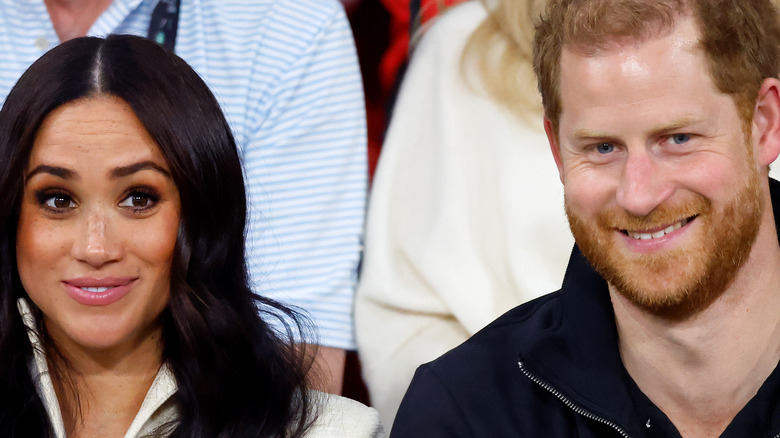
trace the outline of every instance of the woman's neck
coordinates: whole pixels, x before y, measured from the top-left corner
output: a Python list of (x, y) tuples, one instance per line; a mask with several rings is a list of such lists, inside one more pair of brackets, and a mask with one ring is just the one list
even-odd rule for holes
[(94, 376), (80, 376), (71, 382), (59, 380), (54, 383), (55, 390), (58, 399), (67, 436), (72, 438), (102, 436), (124, 436), (138, 412), (157, 372), (140, 372), (134, 375), (114, 375), (110, 373)]
[(115, 436), (123, 436), (130, 426), (138, 411), (162, 364), (162, 331), (160, 327), (153, 334), (144, 337), (144, 340), (128, 348), (110, 351), (95, 351), (80, 349), (67, 343), (58, 342), (56, 335), (52, 338), (64, 356), (48, 350), (47, 359), (53, 384), (59, 403), (63, 421), (68, 437)]

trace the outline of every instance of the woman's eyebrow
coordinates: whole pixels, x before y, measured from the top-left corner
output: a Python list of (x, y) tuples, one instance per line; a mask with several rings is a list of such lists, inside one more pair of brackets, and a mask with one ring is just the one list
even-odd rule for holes
[[(149, 169), (154, 170), (162, 174), (167, 178), (171, 178), (170, 172), (153, 162), (147, 160), (125, 166), (115, 167), (111, 172), (112, 179), (128, 176), (140, 171)], [(25, 184), (34, 176), (41, 173), (47, 173), (62, 179), (68, 179), (75, 178), (75, 174), (72, 170), (62, 167), (42, 164), (37, 166), (25, 176)]]
[(127, 176), (140, 171), (149, 169), (154, 170), (162, 174), (167, 178), (171, 178), (170, 173), (166, 169), (151, 161), (146, 160), (129, 165), (114, 168), (111, 172), (111, 178), (119, 178)]
[(25, 184), (34, 176), (40, 173), (48, 173), (60, 178), (65, 179), (69, 179), (74, 177), (74, 173), (70, 170), (62, 167), (46, 165), (39, 165), (27, 174), (25, 178)]

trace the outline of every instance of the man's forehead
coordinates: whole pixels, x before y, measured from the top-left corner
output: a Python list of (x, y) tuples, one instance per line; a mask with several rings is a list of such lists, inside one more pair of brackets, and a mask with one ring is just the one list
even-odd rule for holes
[[(669, 34), (641, 42), (625, 42), (595, 56), (585, 55), (578, 51), (564, 48), (561, 58), (561, 112), (559, 130), (563, 133), (592, 128), (591, 123), (615, 128), (616, 119), (628, 113), (633, 117), (641, 117), (648, 125), (665, 125), (671, 123), (670, 119), (701, 118), (712, 109), (705, 108), (704, 102), (720, 102), (705, 99), (715, 93), (720, 94), (710, 76), (705, 55), (699, 43), (699, 32), (693, 20), (682, 20)], [(646, 105), (652, 101), (657, 101), (655, 105)]]
[(663, 87), (676, 75), (683, 77), (695, 75), (696, 79), (714, 85), (710, 78), (705, 55), (699, 41), (699, 31), (693, 19), (685, 19), (678, 22), (671, 31), (661, 36), (643, 41), (631, 40), (616, 41), (611, 48), (602, 50), (597, 54), (585, 54), (575, 46), (564, 46), (561, 56), (561, 67), (560, 86), (563, 111), (566, 112), (566, 101), (574, 94), (591, 93), (597, 96), (606, 95), (614, 95), (618, 98), (638, 87)]

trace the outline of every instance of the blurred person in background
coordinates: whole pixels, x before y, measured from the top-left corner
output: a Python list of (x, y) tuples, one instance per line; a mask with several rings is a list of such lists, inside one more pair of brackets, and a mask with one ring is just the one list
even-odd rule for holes
[(473, 0), (449, 9), (426, 30), (414, 52), (400, 90), (373, 183), (367, 223), (365, 254), (356, 304), (356, 329), (364, 376), (372, 402), (386, 423), (390, 425), (416, 368), (456, 346), (508, 309), (559, 287), (573, 243), (562, 205), (563, 193), (542, 125), (542, 112), (531, 63), (533, 1), (504, 0), (485, 3)]

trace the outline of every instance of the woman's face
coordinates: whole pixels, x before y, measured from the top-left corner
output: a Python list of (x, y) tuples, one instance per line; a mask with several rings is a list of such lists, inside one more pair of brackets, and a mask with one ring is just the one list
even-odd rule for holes
[(164, 155), (126, 102), (114, 97), (101, 96), (75, 101), (59, 107), (46, 118), (37, 135), (26, 171), (16, 246), (18, 269), (23, 287), (43, 313), (48, 333), (67, 352), (71, 348), (104, 351), (128, 351), (146, 345), (158, 343), (161, 329), (160, 314), (168, 303), (170, 291), (170, 272), (180, 217), (180, 199)]

